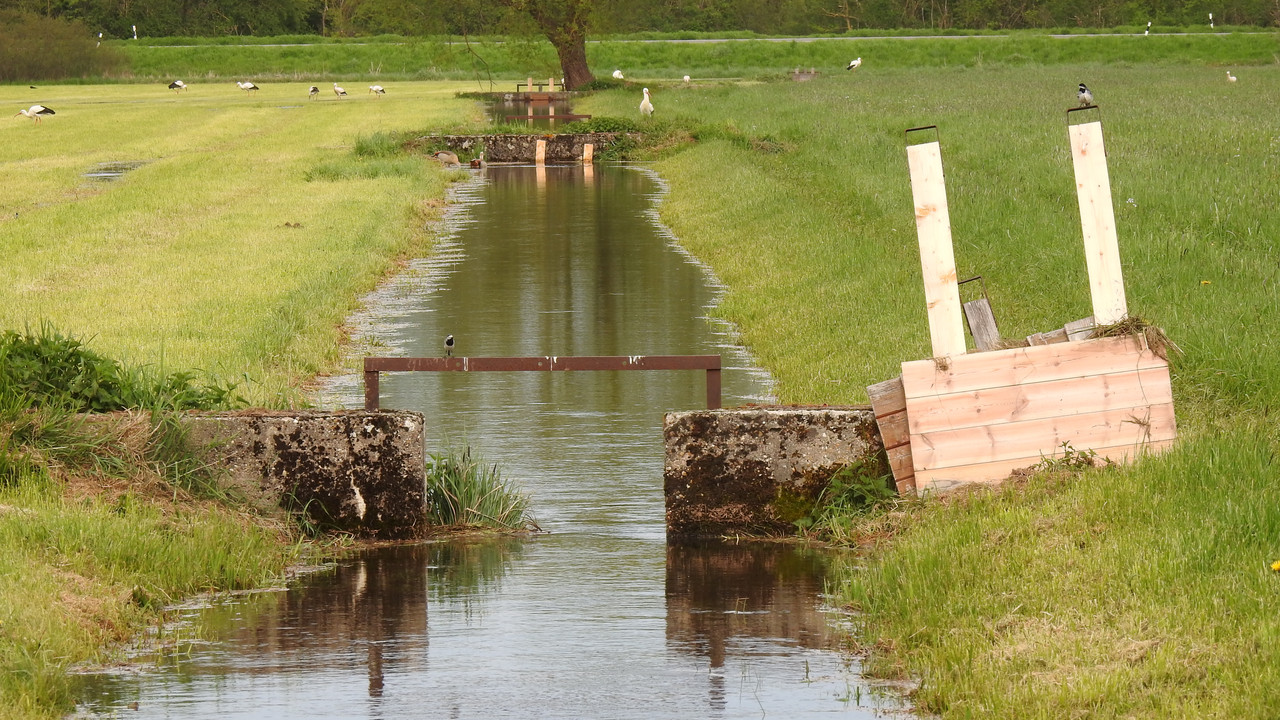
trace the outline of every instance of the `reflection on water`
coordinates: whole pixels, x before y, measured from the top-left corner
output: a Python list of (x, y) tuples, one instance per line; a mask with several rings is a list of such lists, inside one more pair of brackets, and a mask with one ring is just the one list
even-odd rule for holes
[(517, 123), (527, 124), (534, 127), (555, 127), (557, 122), (564, 124), (566, 120), (556, 120), (549, 116), (566, 115), (573, 113), (568, 100), (558, 100), (543, 99), (541, 100), (509, 100), (497, 101), (489, 104), (486, 111), (490, 121), (496, 124)]
[[(527, 539), (465, 540), (365, 551), (288, 589), (204, 609), (199, 620), (223, 641), (155, 661), (155, 669), (135, 675), (98, 676), (87, 681), (82, 706), (90, 715), (139, 703), (129, 717), (588, 718), (783, 718), (872, 716), (857, 669), (835, 649), (831, 618), (819, 601), (828, 555), (796, 547), (716, 544), (667, 546), (664, 530), (662, 412), (700, 407), (705, 399), (702, 373), (691, 372), (407, 373), (383, 376), (383, 406), (420, 410), (427, 416), (428, 448), (467, 443), (526, 487), (546, 534)], [(379, 290), (355, 324), (386, 355), (439, 355), (445, 335), (455, 335), (458, 355), (724, 354), (726, 403), (766, 400), (768, 378), (753, 368), (726, 330), (700, 317), (716, 295), (704, 270), (681, 252), (654, 221), (655, 181), (636, 169), (600, 166), (589, 180), (580, 167), (548, 167), (540, 184), (534, 168), (490, 168), (462, 191), (465, 209), (438, 253)], [(330, 381), (320, 398), (328, 406), (359, 406), (362, 394), (358, 376)]]

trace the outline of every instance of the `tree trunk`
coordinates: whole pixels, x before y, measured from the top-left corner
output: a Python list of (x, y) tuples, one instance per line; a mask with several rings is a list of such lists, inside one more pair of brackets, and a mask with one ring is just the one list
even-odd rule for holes
[(585, 50), (585, 38), (581, 36), (570, 38), (561, 36), (562, 43), (557, 43), (556, 48), (563, 73), (565, 89), (573, 91), (595, 80), (589, 68)]

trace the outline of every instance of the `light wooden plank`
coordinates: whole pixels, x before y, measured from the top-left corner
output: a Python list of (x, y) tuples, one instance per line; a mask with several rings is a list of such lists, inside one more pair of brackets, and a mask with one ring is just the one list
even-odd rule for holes
[(1077, 450), (1168, 440), (1177, 436), (1173, 405), (1169, 403), (1145, 408), (1131, 408), (994, 425), (911, 435), (913, 466), (917, 476), (927, 470), (1050, 455), (1067, 442)]
[(1113, 205), (1101, 123), (1096, 121), (1068, 126), (1072, 153), (1094, 316), (1098, 324), (1105, 325), (1118, 322), (1128, 315), (1115, 222)]
[(1000, 341), (1000, 336), (991, 306), (987, 298), (983, 297), (962, 304), (963, 313), (975, 342), (975, 348), (979, 351), (986, 351), (998, 349)]
[(582, 161), (584, 165), (593, 165), (593, 159), (594, 147), (592, 143), (584, 143)]
[(1128, 335), (1035, 347), (1017, 348), (953, 357), (944, 363), (929, 359), (902, 363), (904, 389), (908, 402), (913, 398), (946, 393), (971, 391), (1020, 383), (1042, 382), (1076, 377), (1168, 366), (1166, 362), (1147, 349), (1143, 337)]
[(536, 149), (535, 162), (537, 165), (541, 165), (545, 164), (546, 152), (546, 139), (538, 139), (536, 142)]
[(1167, 366), (1037, 383), (1027, 383), (966, 392), (912, 398), (906, 417), (911, 435), (973, 427), (1146, 406), (1173, 402), (1169, 373)]
[(939, 357), (964, 354), (966, 349), (944, 178), (939, 143), (935, 142), (907, 146), (928, 319), (933, 355)]
[(896, 480), (907, 478), (914, 475), (914, 469), (909, 445), (903, 445), (886, 451), (888, 458)]
[(866, 387), (873, 410), (877, 417), (906, 410), (906, 400), (903, 388), (901, 376)]
[[(927, 471), (916, 475), (914, 482), (919, 492), (943, 492), (967, 483), (994, 483), (1006, 479), (1015, 470), (1031, 467), (1040, 462), (1041, 458), (1022, 458), (989, 463)], [(1093, 449), (1097, 455), (1122, 464), (1132, 462), (1140, 457), (1160, 453), (1172, 446), (1175, 440), (1152, 442), (1141, 446), (1129, 445)], [(1060, 457), (1060, 453), (1047, 457)]]

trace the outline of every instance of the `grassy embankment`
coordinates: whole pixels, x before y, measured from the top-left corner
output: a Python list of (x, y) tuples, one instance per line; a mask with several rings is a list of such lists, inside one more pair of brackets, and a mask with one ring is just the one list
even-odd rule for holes
[[(837, 590), (858, 609), (874, 672), (919, 679), (918, 706), (945, 717), (1267, 717), (1280, 707), (1280, 577), (1268, 567), (1280, 557), (1280, 433), (1268, 418), (1280, 407), (1279, 215), (1274, 211), (1280, 176), (1280, 66), (1225, 38), (1219, 61), (1094, 63), (1020, 67), (971, 60), (960, 68), (888, 68), (869, 50), (862, 69), (801, 84), (673, 87), (654, 93), (655, 125), (691, 129), (697, 145), (655, 163), (672, 188), (660, 211), (685, 246), (710, 264), (730, 289), (717, 312), (738, 324), (749, 347), (778, 380), (784, 402), (865, 402), (864, 385), (894, 376), (900, 362), (930, 355), (902, 131), (912, 126), (939, 124), (959, 274), (985, 276), (1002, 332), (1014, 338), (1090, 314), (1065, 115), (1080, 80), (1091, 84), (1102, 109), (1130, 311), (1163, 326), (1186, 353), (1172, 358), (1181, 440), (1177, 449), (1132, 467), (1090, 471), (1067, 480), (1048, 475), (994, 492), (913, 507), (849, 531), (893, 533)], [(639, 93), (600, 94), (577, 106), (582, 113), (634, 115)], [(1241, 79), (1228, 84), (1226, 66)]]
[[(429, 160), (397, 156), (379, 133), (457, 122), (473, 112), (473, 104), (453, 99), (457, 86), (404, 84), (393, 100), (377, 100), (353, 86), (351, 98), (306, 101), (306, 84), (274, 85), (250, 97), (232, 87), (199, 87), (181, 95), (153, 85), (0, 87), (0, 103), (16, 107), (40, 101), (58, 111), (39, 125), (22, 117), (0, 124), (0, 248), (0, 328), (18, 330), (47, 321), (101, 352), (159, 372), (204, 370), (257, 404), (282, 405), (301, 399), (304, 382), (336, 361), (341, 325), (359, 293), (372, 287), (398, 256), (430, 248), (423, 222), (436, 214), (448, 175)], [(157, 620), (166, 601), (204, 590), (257, 586), (282, 571), (295, 552), (282, 529), (175, 489), (155, 457), (157, 434), (145, 419), (114, 426), (85, 426), (65, 413), (29, 414), (24, 399), (5, 394), (0, 434), (0, 717), (55, 717), (69, 706), (66, 669)], [(111, 184), (82, 177), (101, 162), (146, 162)]]

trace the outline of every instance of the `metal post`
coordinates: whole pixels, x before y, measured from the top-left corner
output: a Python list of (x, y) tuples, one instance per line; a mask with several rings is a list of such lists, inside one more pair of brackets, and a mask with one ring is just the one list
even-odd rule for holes
[(721, 368), (707, 368), (706, 373), (707, 403), (708, 409), (720, 409), (722, 405), (721, 392)]
[(379, 371), (368, 369), (368, 359), (366, 359), (366, 368), (364, 372), (365, 400), (365, 411), (375, 411), (379, 410), (380, 401), (379, 378)]

